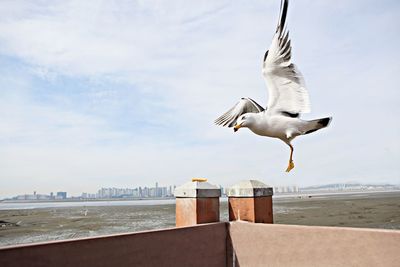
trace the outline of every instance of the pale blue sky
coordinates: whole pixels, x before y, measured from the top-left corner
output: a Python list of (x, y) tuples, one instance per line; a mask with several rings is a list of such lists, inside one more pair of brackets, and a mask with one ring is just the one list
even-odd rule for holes
[(307, 0), (290, 2), (288, 19), (293, 48), (293, 60), (303, 72), (310, 95), (312, 112), (303, 117), (309, 119), (333, 115), (334, 119), (329, 128), (294, 140), (296, 168), (288, 174), (284, 172), (289, 154), (288, 146), (278, 140), (259, 137), (244, 129), (235, 134), (229, 129), (213, 126), (213, 120), (232, 106), (240, 97), (250, 96), (263, 106), (267, 103), (267, 93), (261, 73), (261, 61), (274, 33), (280, 4), (278, 0), (252, 1), (26, 1), (2, 0), (0, 8), (0, 197), (10, 196), (35, 190), (41, 193), (64, 190), (76, 195), (83, 191), (94, 192), (101, 186), (130, 187), (153, 184), (157, 181), (162, 185), (183, 183), (193, 177), (207, 177), (213, 183), (228, 186), (242, 179), (258, 179), (273, 185), (294, 184), (299, 186), (348, 181), (400, 183), (400, 125), (398, 121), (400, 93), (397, 78), (400, 72), (399, 56), (400, 38), (400, 3), (396, 1), (355, 1), (339, 0), (315, 1)]

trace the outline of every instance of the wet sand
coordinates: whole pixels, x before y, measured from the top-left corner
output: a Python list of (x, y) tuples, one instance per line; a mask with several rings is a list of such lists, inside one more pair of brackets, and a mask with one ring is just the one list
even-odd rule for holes
[(167, 204), (169, 205), (141, 206), (75, 207), (52, 208), (48, 208), (25, 210), (6, 210), (0, 211), (0, 221), (5, 221), (14, 225), (10, 226), (0, 227), (0, 246), (14, 244), (38, 242), (50, 240), (60, 240), (74, 238), (95, 236), (108, 234), (129, 232), (174, 227), (175, 221), (175, 205)]
[[(0, 210), (0, 246), (27, 243), (111, 234), (174, 227), (175, 223), (175, 205), (170, 203), (165, 205), (137, 206), (79, 207), (47, 208), (20, 210)], [(299, 198), (280, 198), (274, 199), (274, 223), (287, 224), (333, 226), (400, 229), (400, 192), (395, 193), (383, 193), (356, 195), (318, 196)], [(221, 202), (221, 221), (228, 220), (227, 202)]]
[(313, 225), (328, 226), (358, 227), (367, 228), (400, 229), (400, 192), (394, 193), (386, 193), (342, 196), (340, 195), (328, 198), (320, 197), (315, 197), (303, 199), (289, 200), (284, 200), (275, 202), (274, 208), (280, 207), (284, 209), (282, 212), (274, 213), (274, 223), (283, 224)]

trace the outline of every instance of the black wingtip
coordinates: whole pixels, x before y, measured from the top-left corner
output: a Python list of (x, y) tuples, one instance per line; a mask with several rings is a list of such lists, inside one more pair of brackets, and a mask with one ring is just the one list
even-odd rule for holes
[(269, 50), (267, 50), (264, 56), (264, 62), (265, 62), (268, 56), (268, 54)]
[(282, 32), (284, 28), (287, 15), (288, 5), (288, 0), (283, 0), (281, 1), (281, 5), (280, 18), (279, 23), (277, 27), (277, 32), (280, 31)]
[(321, 127), (327, 127), (330, 123), (332, 119), (332, 117), (329, 117), (321, 119), (317, 122), (321, 125), (323, 126)]

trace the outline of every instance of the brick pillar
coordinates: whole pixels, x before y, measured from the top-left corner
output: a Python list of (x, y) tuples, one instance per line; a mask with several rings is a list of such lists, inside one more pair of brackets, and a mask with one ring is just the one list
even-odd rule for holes
[(268, 186), (261, 182), (256, 180), (247, 180), (239, 182), (227, 190), (229, 206), (229, 221), (241, 220), (258, 223), (273, 223), (272, 197), (273, 193), (273, 188)]
[(177, 227), (194, 225), (204, 223), (219, 222), (219, 197), (221, 196), (221, 192), (220, 188), (207, 182), (207, 179), (192, 179), (192, 182), (189, 182), (175, 189), (174, 194), (176, 198), (176, 225)]

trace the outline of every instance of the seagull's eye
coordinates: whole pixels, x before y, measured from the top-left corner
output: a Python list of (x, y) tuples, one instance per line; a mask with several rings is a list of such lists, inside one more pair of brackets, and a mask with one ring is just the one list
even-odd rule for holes
[(247, 118), (244, 116), (243, 115), (242, 120), (245, 120)]

